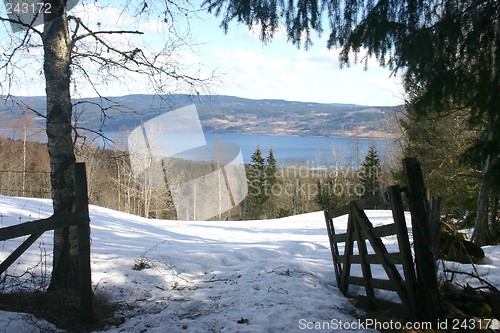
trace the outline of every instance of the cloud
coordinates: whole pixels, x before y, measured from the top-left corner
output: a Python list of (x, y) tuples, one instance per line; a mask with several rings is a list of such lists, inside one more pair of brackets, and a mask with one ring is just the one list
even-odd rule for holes
[(275, 46), (282, 49), (280, 53), (273, 49), (261, 48), (260, 50), (239, 48), (230, 52), (220, 49), (213, 50), (212, 60), (216, 59), (221, 68), (226, 74), (226, 81), (222, 93), (251, 98), (271, 98), (317, 102), (324, 102), (353, 103), (371, 105), (395, 105), (401, 103), (400, 94), (400, 82), (398, 78), (390, 78), (390, 72), (386, 69), (378, 67), (376, 63), (366, 71), (361, 64), (351, 66), (347, 68), (340, 69), (338, 58), (338, 50), (328, 50), (324, 48), (317, 48), (309, 51), (299, 50), (289, 45)]
[[(222, 32), (216, 19), (193, 21), (191, 26), (194, 37), (203, 43), (193, 47), (200, 51), (194, 52), (189, 45), (183, 44), (171, 54), (171, 60), (192, 75), (198, 74), (204, 77), (209, 76), (214, 69), (223, 74), (221, 88), (211, 92), (250, 98), (270, 98), (316, 102), (326, 102), (353, 103), (371, 105), (394, 105), (402, 103), (401, 83), (398, 78), (390, 78), (390, 71), (379, 67), (375, 59), (369, 59), (367, 72), (363, 70), (363, 64), (351, 64), (349, 68), (340, 69), (338, 57), (339, 50), (327, 50), (325, 40), (315, 40), (313, 46), (308, 50), (301, 50), (287, 42), (284, 29), (280, 29), (275, 37), (270, 43), (263, 45), (255, 33), (259, 27), (250, 30), (245, 26), (232, 27), (227, 35)], [(94, 29), (137, 29), (147, 32), (142, 36), (115, 35), (107, 37), (115, 45), (132, 44), (145, 50), (148, 44), (151, 51), (161, 50), (170, 42), (168, 32), (162, 33), (166, 26), (153, 17), (139, 20), (125, 9), (111, 6), (102, 2), (80, 4), (72, 10), (72, 14), (80, 16), (88, 26)], [(147, 87), (147, 80), (131, 73), (122, 76), (124, 84), (119, 84), (106, 78), (95, 77), (105, 87), (103, 93), (107, 95), (121, 95), (129, 93), (152, 93)], [(40, 85), (38, 89), (33, 86), (35, 81), (30, 81), (30, 94), (44, 94), (43, 80), (39, 80)], [(77, 86), (82, 96), (95, 95), (87, 86)], [(180, 92), (181, 87), (172, 85), (172, 92)]]

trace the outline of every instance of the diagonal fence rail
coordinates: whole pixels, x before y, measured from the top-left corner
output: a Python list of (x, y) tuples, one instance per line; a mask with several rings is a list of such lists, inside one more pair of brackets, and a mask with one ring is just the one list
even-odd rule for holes
[[(342, 207), (325, 211), (325, 218), (331, 249), (337, 284), (341, 292), (347, 295), (350, 284), (364, 287), (369, 306), (374, 306), (376, 300), (374, 288), (396, 292), (407, 311), (408, 315), (416, 320), (436, 321), (439, 304), (434, 250), (436, 246), (432, 232), (431, 221), (438, 222), (439, 213), (431, 209), (426, 197), (420, 165), (414, 158), (403, 159), (407, 181), (407, 187), (403, 189), (396, 185), (388, 188), (384, 191), (351, 203)], [(371, 223), (364, 210), (381, 205), (389, 205), (392, 212), (393, 223), (375, 227)], [(402, 192), (406, 193), (409, 201), (412, 220), (413, 244), (410, 240), (405, 219)], [(336, 233), (333, 218), (348, 214), (347, 229), (345, 233)], [(399, 252), (389, 253), (381, 238), (394, 235), (397, 239)], [(381, 265), (388, 279), (373, 278), (371, 265)], [(362, 276), (351, 276), (351, 268), (354, 263), (360, 265)], [(339, 244), (343, 244), (344, 250), (341, 254)], [(357, 246), (357, 254), (354, 254), (354, 242)], [(397, 264), (403, 269), (398, 269)]]

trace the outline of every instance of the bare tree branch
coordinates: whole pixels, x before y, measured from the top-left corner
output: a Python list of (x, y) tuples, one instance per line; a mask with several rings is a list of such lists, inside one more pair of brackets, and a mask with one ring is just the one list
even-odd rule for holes
[(34, 27), (32, 25), (36, 18), (36, 16), (35, 15), (31, 23), (28, 24), (23, 22), (20, 20), (14, 20), (9, 18), (1, 17), (0, 16), (0, 21), (7, 22), (11, 24), (16, 24), (24, 27), (25, 28), (26, 28), (28, 34), (31, 31), (36, 33), (41, 37), (43, 37), (43, 32), (42, 32)]
[(459, 274), (466, 275), (470, 277), (474, 278), (483, 283), (492, 291), (496, 292), (500, 292), (494, 285), (485, 279), (480, 276), (477, 272), (473, 273), (466, 272), (464, 271), (460, 271), (444, 267), (444, 272), (446, 273)]

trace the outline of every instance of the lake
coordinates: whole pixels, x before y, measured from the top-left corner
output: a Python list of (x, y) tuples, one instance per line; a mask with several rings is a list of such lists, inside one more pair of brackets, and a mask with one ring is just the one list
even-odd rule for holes
[(248, 134), (226, 133), (205, 133), (206, 140), (209, 144), (218, 140), (237, 144), (240, 148), (245, 162), (250, 164), (252, 155), (259, 145), (265, 158), (267, 156), (271, 147), (278, 164), (282, 165), (299, 164), (308, 164), (313, 167), (321, 167), (335, 162), (335, 159), (343, 165), (350, 164), (357, 164), (364, 159), (371, 144), (374, 144), (379, 155), (383, 157), (387, 152), (387, 148), (392, 139), (370, 138), (334, 137), (313, 137), (258, 135)]
[[(306, 164), (312, 167), (319, 167), (330, 165), (336, 161), (342, 165), (358, 165), (363, 160), (367, 153), (370, 145), (374, 144), (380, 157), (385, 157), (391, 139), (373, 138), (329, 137), (276, 136), (272, 135), (228, 133), (204, 133), (207, 142), (210, 147), (212, 143), (219, 141), (234, 143), (240, 147), (245, 163), (250, 163), (252, 155), (259, 145), (265, 158), (267, 157), (270, 149), (272, 148), (278, 165)], [(0, 135), (6, 137), (22, 139), (22, 131), (5, 131), (0, 130)], [(123, 142), (123, 133), (112, 132), (105, 134), (111, 139)], [(46, 142), (44, 135), (33, 140), (34, 135), (29, 133), (28, 140)], [(106, 144), (106, 148), (113, 148), (113, 145)], [(123, 147), (123, 144), (117, 144), (116, 147)]]

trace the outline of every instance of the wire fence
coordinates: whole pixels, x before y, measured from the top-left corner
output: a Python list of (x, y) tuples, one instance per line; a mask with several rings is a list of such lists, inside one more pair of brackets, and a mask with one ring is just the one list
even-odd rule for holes
[(0, 170), (0, 195), (13, 196), (43, 198), (50, 198), (51, 194), (50, 187), (50, 172), (46, 171), (8, 170)]

